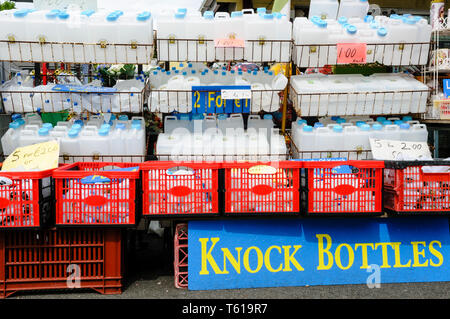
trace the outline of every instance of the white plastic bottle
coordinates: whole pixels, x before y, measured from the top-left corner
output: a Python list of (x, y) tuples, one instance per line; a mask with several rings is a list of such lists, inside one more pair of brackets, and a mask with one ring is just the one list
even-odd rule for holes
[(308, 18), (310, 19), (313, 16), (318, 16), (323, 19), (337, 19), (337, 15), (339, 7), (339, 2), (336, 0), (311, 0), (310, 5)]
[(340, 2), (338, 14), (338, 18), (344, 16), (348, 18), (359, 18), (364, 19), (365, 15), (366, 16), (369, 9), (369, 5), (368, 0), (340, 0)]
[(410, 135), (410, 141), (415, 142), (420, 142), (427, 143), (428, 141), (428, 133), (427, 128), (425, 124), (414, 124), (413, 126), (412, 124)]
[(118, 36), (118, 40), (120, 44), (131, 44), (135, 43), (139, 46), (132, 50), (131, 46), (118, 46), (117, 49), (120, 61), (125, 61), (128, 63), (147, 63), (152, 59), (150, 47), (144, 46), (153, 44), (153, 19), (151, 14), (148, 10), (137, 14), (134, 12), (126, 12), (121, 19), (120, 28), (118, 28), (119, 33)]
[(2, 148), (4, 155), (8, 155), (12, 153), (19, 145), (20, 133), (23, 128), (23, 124), (22, 126), (18, 121), (14, 121), (9, 124), (9, 128), (6, 133), (2, 136), (1, 140)]
[(272, 49), (272, 56), (270, 61), (279, 62), (289, 62), (291, 59), (291, 43), (293, 30), (292, 29), (292, 22), (285, 16), (280, 13), (273, 13), (275, 18), (276, 30), (276, 38), (273, 40), (280, 40), (280, 42), (273, 42)]
[(303, 153), (301, 157), (302, 158), (312, 158), (311, 153), (306, 153), (306, 154), (303, 152), (310, 152), (315, 151), (316, 144), (315, 137), (315, 133), (313, 127), (308, 125), (304, 125), (306, 126), (303, 126), (300, 132), (297, 145), (299, 149), (300, 150), (298, 151)]
[(94, 61), (98, 63), (104, 62), (109, 63), (118, 63), (118, 58), (116, 53), (114, 44), (117, 44), (119, 40), (117, 29), (120, 24), (120, 16), (123, 15), (119, 12), (112, 12), (106, 15), (100, 14), (92, 17), (93, 23), (93, 29), (92, 34), (94, 43), (99, 44), (95, 46), (95, 57)]
[(194, 18), (189, 20), (186, 24), (186, 38), (194, 41), (188, 41), (187, 53), (188, 57), (188, 61), (205, 61), (210, 62), (214, 61), (215, 57), (214, 36), (214, 13), (211, 11), (205, 11), (203, 17)]

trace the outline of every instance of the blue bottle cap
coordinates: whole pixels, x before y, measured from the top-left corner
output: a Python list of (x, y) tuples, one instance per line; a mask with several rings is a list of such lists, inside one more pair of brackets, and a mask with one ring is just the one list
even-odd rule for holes
[(64, 11), (59, 13), (58, 18), (65, 20), (69, 18), (70, 15), (66, 12)]
[(81, 126), (81, 127), (85, 125), (84, 124), (83, 120), (78, 119), (80, 120), (76, 120), (75, 119), (74, 124), (77, 124)]
[(78, 136), (79, 132), (79, 130), (73, 129), (72, 129), (68, 131), (68, 136), (71, 138), (76, 138)]
[(332, 116), (331, 119), (333, 121), (335, 121), (341, 117), (339, 116)]
[(50, 123), (44, 123), (42, 126), (42, 128), (45, 128), (49, 130), (53, 129), (53, 125)]
[(263, 117), (263, 119), (268, 120), (273, 120), (273, 116), (270, 114), (265, 114)]
[(46, 18), (49, 19), (54, 19), (60, 14), (60, 10), (52, 10), (48, 12), (45, 15)]
[(98, 132), (98, 135), (103, 136), (107, 136), (109, 133), (109, 129), (105, 128), (101, 128)]
[(359, 127), (366, 124), (366, 122), (362, 121), (357, 121), (356, 124), (357, 127)]
[(180, 12), (176, 12), (178, 13), (175, 13), (174, 17), (177, 19), (184, 19), (186, 15), (187, 14)]
[(187, 12), (187, 8), (178, 8), (177, 11), (178, 12), (186, 14)]
[(81, 14), (81, 15), (85, 15), (85, 16), (89, 17), (96, 12), (93, 10), (84, 10), (86, 11), (82, 11)]
[(104, 123), (106, 124), (102, 124), (100, 128), (101, 129), (105, 129), (110, 130), (111, 126), (110, 124)]
[(403, 123), (399, 125), (400, 127), (400, 129), (405, 130), (409, 130), (410, 126), (408, 123)]
[(115, 13), (113, 13), (109, 14), (106, 18), (106, 20), (112, 22), (116, 21), (119, 17), (119, 15)]
[(346, 123), (346, 119), (342, 118), (340, 118), (335, 121), (339, 124)]
[(16, 119), (22, 118), (21, 114), (12, 114), (12, 116), (11, 117), (13, 121), (18, 120)]
[(382, 123), (385, 127), (386, 125), (390, 125), (393, 123), (389, 120), (385, 120), (387, 121), (383, 121)]
[(360, 129), (363, 131), (369, 131), (371, 129), (370, 125), (366, 124), (364, 124), (360, 126)]
[(411, 17), (407, 17), (402, 19), (404, 23), (411, 25), (415, 25), (417, 22), (417, 20), (415, 18)]
[(26, 123), (24, 119), (20, 118), (15, 121), (15, 122), (19, 123), (20, 126), (27, 124)]
[(15, 11), (13, 15), (18, 18), (21, 18), (26, 16), (29, 12), (29, 10), (27, 9), (20, 9), (16, 11)]
[(303, 119), (298, 119), (297, 122), (298, 125), (307, 124), (307, 121)]
[(135, 123), (137, 122), (133, 123), (132, 123), (131, 127), (132, 129), (136, 129), (138, 130), (142, 129), (142, 127), (140, 123)]
[(212, 11), (205, 11), (203, 15), (204, 18), (207, 19), (214, 19), (214, 12)]
[(204, 118), (203, 114), (196, 113), (192, 115), (192, 120), (203, 120)]
[(269, 20), (273, 20), (274, 17), (273, 14), (266, 14), (268, 13), (264, 14), (263, 18)]
[(372, 129), (375, 130), (382, 130), (383, 126), (381, 124), (377, 123), (375, 123), (374, 125), (373, 123)]
[(374, 19), (375, 18), (371, 15), (366, 15), (364, 18), (364, 22), (368, 23), (373, 21)]
[(306, 126), (303, 126), (302, 130), (305, 132), (313, 132), (313, 127), (308, 125), (304, 125)]
[(217, 120), (224, 120), (228, 118), (228, 115), (226, 114), (220, 113), (222, 114), (218, 114), (217, 118), (219, 119)]
[(357, 28), (353, 25), (349, 25), (345, 27), (347, 28), (346, 29), (347, 33), (352, 34), (356, 34), (357, 30)]
[(377, 122), (381, 122), (386, 121), (386, 118), (381, 116), (379, 117), (377, 117)]
[(242, 11), (233, 11), (231, 14), (231, 16), (232, 18), (237, 17), (242, 17), (243, 15)]
[(347, 17), (343, 16), (342, 16), (338, 18), (338, 23), (342, 25), (343, 25), (348, 22), (348, 21)]
[(50, 133), (49, 132), (48, 128), (40, 128), (38, 131), (38, 135), (41, 136), (46, 136)]
[(82, 126), (81, 125), (77, 123), (78, 124), (74, 124), (72, 125), (70, 130), (79, 130), (77, 131), (81, 130)]
[(340, 125), (335, 125), (333, 128), (333, 132), (340, 133), (344, 132), (343, 131), (343, 127)]
[(119, 118), (120, 121), (128, 121), (128, 119), (129, 119), (127, 115), (120, 115)]
[(145, 11), (137, 15), (137, 20), (140, 21), (146, 21), (151, 17), (151, 13), (149, 11)]
[(323, 20), (317, 20), (319, 21), (314, 21), (314, 22), (318, 27), (323, 28), (327, 28), (327, 22)]
[(182, 120), (189, 120), (190, 118), (189, 114), (183, 113), (181, 114), (179, 114), (179, 119)]
[(265, 13), (266, 12), (266, 8), (264, 7), (260, 7), (258, 8), (257, 9), (257, 13)]
[(21, 126), (20, 123), (15, 121), (16, 122), (13, 122), (9, 123), (9, 128), (16, 129), (17, 129)]
[(395, 120), (394, 123), (396, 125), (400, 125), (404, 122), (401, 120)]
[(405, 122), (410, 121), (412, 121), (412, 117), (410, 116), (403, 116), (402, 120)]
[(324, 125), (322, 123), (318, 122), (317, 121), (314, 125), (314, 128), (324, 127)]

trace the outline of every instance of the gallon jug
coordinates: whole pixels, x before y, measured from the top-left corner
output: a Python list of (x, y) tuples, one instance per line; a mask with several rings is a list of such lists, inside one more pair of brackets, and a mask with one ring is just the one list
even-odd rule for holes
[(369, 5), (368, 0), (341, 0), (340, 3), (339, 7), (338, 18), (343, 16), (349, 18), (359, 18), (364, 19), (369, 9)]
[(187, 53), (189, 61), (205, 61), (210, 62), (214, 61), (215, 57), (214, 34), (214, 30), (215, 26), (214, 21), (214, 13), (211, 11), (205, 11), (203, 17), (191, 18), (186, 24), (186, 38), (192, 40), (188, 42)]
[(272, 61), (272, 54), (280, 51), (279, 42), (277, 46), (273, 47), (273, 42), (265, 42), (268, 40), (277, 40), (277, 35), (276, 22), (272, 14), (264, 14), (261, 18), (249, 20), (246, 24), (245, 32), (248, 40), (246, 43), (245, 52), (245, 59), (248, 61), (257, 62)]
[(118, 61), (114, 44), (119, 44), (119, 36), (117, 31), (119, 27), (120, 23), (120, 16), (123, 15), (119, 12), (113, 12), (106, 15), (102, 14), (97, 15), (94, 17), (92, 17), (94, 26), (95, 26), (92, 31), (92, 36), (94, 37), (93, 42), (97, 44), (95, 47), (95, 60), (105, 61), (107, 63), (117, 63)]
[[(150, 46), (146, 46), (153, 44), (153, 22), (151, 13), (148, 10), (137, 14), (134, 12), (125, 13), (121, 20), (118, 37), (119, 44), (128, 44), (131, 46), (118, 46), (117, 50), (120, 61), (125, 61), (128, 63), (148, 63), (152, 58), (152, 51)], [(132, 44), (137, 44), (136, 49), (132, 49)]]
[(336, 20), (339, 6), (339, 4), (337, 0), (311, 0), (310, 5), (308, 18), (310, 19), (314, 16), (319, 16), (322, 20), (328, 19), (332, 19)]

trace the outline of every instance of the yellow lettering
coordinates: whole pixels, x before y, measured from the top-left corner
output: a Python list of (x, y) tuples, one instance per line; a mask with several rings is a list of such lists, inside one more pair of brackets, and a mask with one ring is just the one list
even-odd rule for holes
[(419, 258), (420, 256), (425, 257), (425, 250), (419, 251), (418, 249), (418, 245), (421, 245), (426, 246), (426, 242), (411, 242), (411, 243), (413, 246), (413, 258), (414, 260), (413, 267), (427, 267), (428, 265), (428, 261), (427, 259), (425, 263), (420, 263)]
[(282, 246), (284, 250), (285, 254), (285, 265), (283, 271), (292, 271), (292, 269), (290, 267), (290, 263), (292, 263), (295, 267), (297, 270), (301, 271), (305, 270), (303, 268), (294, 257), (294, 256), (298, 250), (299, 249), (303, 246), (299, 245), (294, 245), (294, 252), (291, 254), (289, 254), (289, 251), (292, 246), (288, 245), (290, 246)]
[[(332, 240), (330, 235), (326, 234), (317, 234), (316, 236), (318, 239), (318, 244), (319, 262), (319, 266), (316, 268), (319, 270), (326, 270), (330, 269), (333, 265), (333, 254), (329, 251), (332, 245)], [(328, 263), (326, 266), (324, 263), (324, 253), (327, 254), (328, 258)], [(327, 243), (326, 248), (324, 248), (323, 241), (323, 239), (326, 239)]]
[(238, 274), (240, 274), (240, 253), (242, 249), (242, 247), (236, 247), (235, 250), (237, 251), (238, 255), (238, 260), (236, 260), (229, 250), (228, 248), (222, 248), (221, 250), (223, 251), (224, 259), (224, 265), (223, 272), (224, 274), (228, 274), (229, 272), (226, 268), (226, 261), (228, 260), (231, 264)]
[(216, 107), (220, 108), (221, 106), (222, 108), (223, 102), (223, 101), (221, 97), (221, 95), (217, 95), (216, 100)]
[(201, 261), (202, 265), (201, 270), (199, 274), (201, 275), (205, 275), (209, 274), (207, 267), (207, 261), (210, 264), (216, 274), (221, 274), (223, 273), (218, 266), (211, 254), (212, 251), (217, 242), (221, 239), (219, 238), (211, 238), (211, 242), (212, 244), (208, 252), (207, 251), (207, 244), (209, 240), (209, 238), (199, 238), (199, 240), (201, 244)]
[(235, 106), (239, 108), (241, 107), (240, 102), (240, 100), (235, 100)]
[[(340, 269), (344, 270), (348, 269), (353, 265), (354, 259), (354, 254), (353, 250), (351, 246), (347, 244), (340, 244), (336, 249), (335, 254), (335, 258), (336, 264)], [(341, 247), (346, 247), (348, 251), (349, 259), (348, 263), (346, 267), (343, 266), (341, 262), (340, 251), (343, 248)]]
[[(245, 269), (250, 273), (255, 273), (259, 272), (259, 271), (263, 265), (264, 259), (263, 260), (263, 255), (261, 251), (258, 247), (254, 246), (252, 246), (247, 249), (244, 254), (244, 259), (243, 261)], [(252, 250), (256, 251), (257, 255), (257, 265), (256, 269), (252, 270), (250, 267), (249, 262), (249, 255)]]
[(200, 97), (200, 93), (199, 91), (195, 91), (194, 96), (195, 97), (197, 97), (196, 102), (195, 100), (194, 108), (198, 108), (201, 106), (198, 104)]
[(281, 262), (279, 266), (277, 269), (273, 269), (273, 268), (270, 262), (270, 253), (272, 249), (276, 249), (280, 254), (282, 253), (281, 248), (278, 246), (270, 246), (266, 251), (264, 257), (264, 262), (267, 269), (271, 272), (277, 272), (281, 271), (282, 267), (282, 263)]
[(429, 247), (430, 253), (436, 257), (437, 257), (439, 261), (438, 263), (434, 263), (432, 259), (430, 259), (430, 265), (434, 267), (438, 267), (442, 265), (443, 263), (443, 257), (441, 253), (433, 247), (433, 243), (434, 245), (436, 243), (441, 249), (441, 244), (439, 241), (435, 240), (435, 241), (430, 242)]
[(211, 101), (214, 101), (214, 97), (215, 93), (213, 92), (208, 92), (208, 108), (211, 108)]
[(382, 252), (383, 264), (379, 267), (382, 268), (389, 268), (391, 267), (388, 262), (388, 260), (387, 247), (392, 245), (389, 243), (376, 243), (375, 246), (375, 250), (377, 250), (377, 248), (381, 246), (382, 248)]
[(362, 264), (360, 268), (361, 269), (367, 269), (369, 268), (368, 261), (368, 256), (367, 247), (370, 247), (373, 251), (374, 249), (374, 244), (372, 243), (357, 243), (359, 244), (355, 244), (355, 251), (360, 247), (361, 247), (362, 253)]
[(400, 242), (391, 243), (391, 244), (394, 250), (395, 256), (395, 263), (393, 267), (396, 268), (406, 268), (411, 266), (411, 260), (408, 261), (406, 265), (401, 264), (400, 246), (401, 244)]

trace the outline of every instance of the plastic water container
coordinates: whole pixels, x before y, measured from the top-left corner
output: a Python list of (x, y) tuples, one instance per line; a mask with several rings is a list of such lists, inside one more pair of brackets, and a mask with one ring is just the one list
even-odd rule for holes
[[(126, 140), (126, 154), (134, 156), (145, 156), (145, 127), (142, 123), (134, 122), (131, 126), (130, 130), (129, 130), (125, 140)], [(136, 157), (131, 162), (142, 162), (142, 158)]]
[(272, 117), (270, 114), (266, 114), (262, 120), (259, 115), (249, 115), (247, 125), (247, 131), (252, 130), (252, 129), (259, 133), (261, 132), (264, 133), (269, 137), (274, 127), (274, 125)]
[(309, 66), (323, 67), (327, 62), (327, 46), (314, 47), (307, 46), (309, 45), (318, 44), (329, 44), (329, 33), (327, 28), (327, 24), (324, 20), (316, 19), (315, 23), (305, 24), (302, 26), (301, 30), (297, 30), (297, 33), (295, 37), (295, 44), (302, 45), (302, 47), (297, 47), (297, 64), (301, 67), (311, 67)]
[(425, 124), (413, 124), (410, 130), (410, 141), (413, 142), (422, 142), (427, 143), (428, 141), (428, 133), (427, 128)]
[(272, 55), (278, 53), (280, 49), (278, 42), (278, 46), (273, 47), (274, 42), (266, 42), (266, 40), (277, 40), (278, 38), (276, 23), (277, 22), (274, 18), (273, 14), (264, 14), (261, 18), (249, 20), (246, 24), (245, 29), (246, 38), (253, 41), (247, 41), (245, 49), (245, 59), (248, 61), (253, 61), (260, 62), (272, 60)]
[(214, 61), (215, 57), (214, 34), (214, 13), (211, 11), (206, 11), (202, 17), (193, 18), (188, 20), (186, 24), (186, 38), (194, 40), (196, 41), (189, 41), (187, 49), (187, 57), (188, 61), (206, 61), (210, 62)]
[(218, 119), (217, 126), (222, 133), (222, 134), (226, 135), (231, 132), (234, 132), (235, 129), (244, 129), (244, 121), (242, 115), (243, 114), (231, 114), (230, 117), (226, 118), (219, 117)]
[(96, 43), (95, 50), (95, 61), (99, 60), (108, 63), (117, 63), (118, 59), (115, 48), (115, 47), (110, 45), (113, 44), (119, 43), (119, 35), (117, 30), (120, 28), (120, 20), (121, 12), (112, 12), (108, 14), (101, 14), (95, 15), (91, 17), (92, 21), (92, 34), (91, 38), (94, 39), (92, 43)]
[(1, 138), (2, 149), (4, 154), (4, 155), (8, 155), (12, 153), (19, 144), (21, 130), (23, 129), (23, 125), (21, 125), (18, 121), (14, 121), (9, 124), (9, 128), (6, 132)]
[(174, 134), (160, 133), (158, 136), (156, 146), (156, 156), (157, 154), (159, 160), (174, 160), (174, 159), (170, 157), (170, 156), (178, 143), (182, 135)]
[(60, 12), (59, 10), (53, 10), (49, 11), (37, 11), (33, 12), (28, 15), (27, 23), (25, 25), (27, 32), (27, 37), (30, 41), (39, 42), (30, 44), (34, 59), (41, 61), (62, 61), (62, 46), (54, 44), (55, 45), (44, 44), (47, 42), (56, 42), (60, 41), (59, 34), (59, 28), (55, 26), (58, 24), (57, 18)]
[(271, 154), (270, 160), (275, 161), (287, 160), (286, 159), (287, 153), (287, 148), (284, 136), (280, 134), (278, 130), (277, 129), (273, 129), (271, 130), (270, 139), (270, 144), (269, 142), (270, 150), (270, 156)]
[[(3, 15), (0, 20), (0, 40), (9, 41), (27, 41), (27, 32), (25, 26), (30, 10), (26, 9), (19, 9), (21, 10), (16, 10), (10, 15)], [(5, 42), (0, 45), (2, 45), (1, 52), (5, 52), (4, 60), (10, 60), (14, 57), (20, 57), (25, 60), (31, 60), (31, 53), (29, 45), (22, 43), (23, 44), (15, 43), (5, 43)]]
[[(419, 44), (420, 48), (420, 55), (419, 60), (417, 64), (423, 65), (427, 63), (428, 61), (428, 57), (430, 44), (429, 44), (431, 36), (432, 28), (432, 27), (428, 22), (427, 20), (420, 17), (416, 17), (417, 21), (416, 25), (418, 29), (418, 37), (417, 42), (420, 43), (426, 43), (424, 44)], [(410, 63), (415, 64), (416, 60), (415, 62), (414, 60)]]
[[(134, 12), (126, 12), (122, 18), (121, 16), (120, 26), (118, 29), (118, 40), (120, 44), (129, 44), (148, 45), (153, 43), (153, 19), (151, 13), (148, 11), (138, 13)], [(118, 46), (117, 49), (120, 61), (125, 61), (128, 63), (147, 63), (152, 59), (150, 47), (137, 46), (135, 50), (130, 48), (132, 46)]]
[(400, 130), (399, 126), (390, 124), (391, 125), (386, 125), (384, 126), (385, 138), (388, 140), (393, 140), (397, 141), (400, 140)]
[(303, 78), (295, 76), (290, 78), (293, 87), (298, 94), (298, 102), (293, 104), (298, 107), (300, 112), (305, 116), (323, 116), (327, 115), (329, 95), (324, 93), (329, 92), (329, 88), (330, 87), (326, 86), (327, 82), (320, 79), (308, 78)]
[[(312, 126), (304, 125), (299, 133), (299, 136), (296, 144), (298, 147), (300, 152), (311, 152), (316, 150), (316, 142), (315, 138), (316, 136)], [(311, 158), (311, 156), (306, 155), (306, 158)]]
[(318, 16), (322, 19), (336, 19), (339, 7), (339, 2), (336, 0), (311, 0), (310, 5), (308, 18), (310, 19), (314, 16)]
[[(246, 39), (246, 34), (245, 21), (241, 11), (241, 16), (236, 12), (232, 18), (228, 12), (216, 12), (214, 20), (215, 27), (214, 28), (214, 39), (228, 39), (232, 38), (237, 39)], [(222, 61), (226, 61), (243, 59), (244, 55), (244, 50), (241, 48), (216, 48), (216, 59)]]
[(366, 16), (369, 9), (369, 5), (368, 0), (340, 0), (340, 2), (338, 14), (338, 18), (343, 16), (349, 18), (359, 18), (364, 19), (365, 15)]
[(276, 30), (276, 40), (287, 41), (290, 42), (273, 42), (272, 49), (272, 57), (269, 61), (282, 62), (287, 62), (291, 60), (291, 46), (290, 48), (292, 37), (292, 22), (288, 18), (284, 16), (280, 13), (276, 14), (274, 13), (275, 18)]

